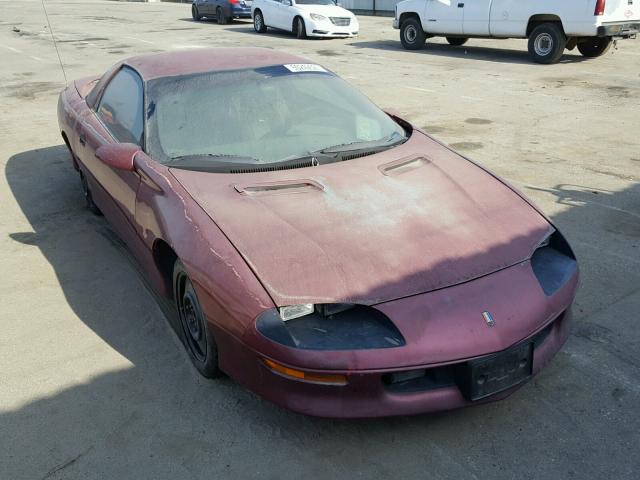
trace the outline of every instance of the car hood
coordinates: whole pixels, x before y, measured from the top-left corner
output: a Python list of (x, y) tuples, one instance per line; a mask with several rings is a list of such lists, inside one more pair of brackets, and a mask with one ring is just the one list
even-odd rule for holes
[(527, 260), (552, 227), (535, 209), (511, 189), (489, 173), (416, 130), (407, 142), (384, 152), (343, 162), (284, 171), (241, 174), (206, 173), (172, 168), (171, 172), (195, 200), (222, 230), (244, 258), (277, 305), (304, 303), (352, 302), (370, 305), (447, 287), (477, 278)]
[(354, 18), (355, 16), (353, 13), (341, 7), (334, 5), (306, 5), (296, 4), (296, 8), (308, 13), (314, 13), (323, 15), (329, 17), (345, 17)]

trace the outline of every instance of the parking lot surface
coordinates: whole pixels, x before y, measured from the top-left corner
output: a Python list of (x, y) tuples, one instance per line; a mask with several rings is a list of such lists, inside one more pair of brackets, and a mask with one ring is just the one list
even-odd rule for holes
[(303, 41), (283, 33), (256, 34), (246, 20), (219, 27), (215, 22), (192, 22), (188, 4), (64, 0), (45, 1), (68, 80), (99, 73), (118, 60), (137, 53), (214, 46), (266, 46), (305, 56), (337, 72), (383, 107), (393, 109), (418, 126), (499, 174), (534, 200), (567, 235), (581, 263), (582, 284), (574, 309), (573, 333), (563, 350), (541, 374), (505, 401), (441, 414), (360, 421), (337, 421), (311, 418), (285, 411), (259, 398), (231, 380), (208, 381), (199, 377), (130, 257), (104, 220), (84, 210), (78, 179), (59, 134), (56, 116), (57, 95), (65, 83), (40, 0), (0, 1), (0, 197), (0, 479), (185, 478), (285, 478), (636, 479), (640, 470), (640, 183), (640, 41), (627, 41), (601, 59), (585, 61), (577, 52), (568, 52), (557, 66), (530, 64), (524, 40), (474, 40), (456, 49), (435, 38), (420, 52), (403, 51), (389, 18), (360, 17), (361, 35), (356, 39)]

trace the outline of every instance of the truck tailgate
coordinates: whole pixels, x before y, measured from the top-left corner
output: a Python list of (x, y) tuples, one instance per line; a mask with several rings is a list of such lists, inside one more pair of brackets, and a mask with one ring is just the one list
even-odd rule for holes
[(601, 23), (639, 21), (640, 19), (640, 0), (606, 0), (605, 11)]

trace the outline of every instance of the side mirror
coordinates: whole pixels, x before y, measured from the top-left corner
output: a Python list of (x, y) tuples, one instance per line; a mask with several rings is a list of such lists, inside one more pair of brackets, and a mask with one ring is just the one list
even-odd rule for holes
[(286, 6), (292, 6), (292, 1), (290, 0), (284, 0), (283, 3)]
[(96, 157), (110, 167), (122, 170), (133, 171), (134, 169), (134, 159), (137, 153), (141, 151), (141, 149), (138, 145), (131, 143), (114, 143), (100, 146), (96, 151)]

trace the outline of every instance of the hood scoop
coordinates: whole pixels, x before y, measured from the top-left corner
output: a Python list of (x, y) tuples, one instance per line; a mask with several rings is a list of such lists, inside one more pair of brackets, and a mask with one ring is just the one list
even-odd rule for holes
[(381, 165), (378, 167), (381, 173), (386, 176), (392, 176), (399, 175), (403, 173), (423, 167), (430, 163), (430, 160), (424, 156), (409, 156)]
[(234, 185), (235, 190), (242, 195), (256, 196), (261, 195), (288, 194), (292, 193), (321, 192), (324, 190), (324, 186), (313, 180), (305, 179), (299, 180), (290, 180), (265, 183), (259, 183), (244, 185)]

